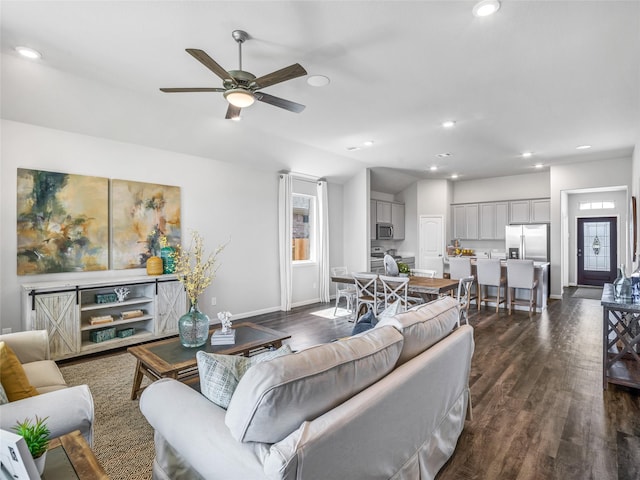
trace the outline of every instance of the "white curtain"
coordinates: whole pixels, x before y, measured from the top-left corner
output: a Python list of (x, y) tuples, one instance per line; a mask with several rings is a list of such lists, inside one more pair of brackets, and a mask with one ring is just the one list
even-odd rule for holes
[(279, 179), (279, 243), (281, 310), (286, 311), (291, 310), (292, 295), (292, 191), (292, 177), (287, 174), (280, 174)]
[(319, 296), (321, 302), (330, 302), (330, 287), (329, 242), (328, 209), (328, 203), (327, 182), (321, 179), (317, 184), (318, 212), (318, 253), (319, 275)]

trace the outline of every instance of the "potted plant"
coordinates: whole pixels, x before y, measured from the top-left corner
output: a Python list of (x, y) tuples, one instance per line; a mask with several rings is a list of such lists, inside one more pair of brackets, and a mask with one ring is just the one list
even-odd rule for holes
[(42, 475), (44, 469), (46, 454), (50, 439), (50, 432), (45, 422), (49, 417), (39, 418), (36, 414), (35, 419), (35, 423), (31, 420), (27, 418), (23, 421), (18, 423), (12, 428), (19, 435), (23, 437), (28, 448), (33, 458), (39, 474)]
[(398, 269), (400, 276), (409, 276), (410, 272), (410, 268), (409, 268), (408, 264), (402, 262), (398, 262), (397, 265), (398, 265)]

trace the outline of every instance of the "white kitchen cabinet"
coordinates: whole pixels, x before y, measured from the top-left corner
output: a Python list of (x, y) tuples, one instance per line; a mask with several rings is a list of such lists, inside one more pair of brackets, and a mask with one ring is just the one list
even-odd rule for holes
[(382, 201), (376, 201), (376, 223), (392, 223), (392, 212), (391, 203)]
[(511, 224), (530, 223), (531, 218), (530, 213), (530, 209), (531, 209), (529, 200), (520, 200), (518, 201), (513, 201), (509, 202), (510, 212), (510, 216), (509, 216)]
[(462, 205), (453, 205), (453, 221), (454, 229), (453, 236), (458, 239), (465, 240), (476, 240), (479, 236), (479, 211), (478, 204), (466, 204)]
[(550, 199), (535, 199), (531, 201), (531, 223), (545, 223), (550, 222)]
[(505, 237), (505, 226), (508, 225), (508, 202), (493, 202), (491, 203), (487, 203), (479, 204), (479, 239), (483, 240), (504, 239)]
[(394, 230), (394, 240), (404, 240), (405, 236), (405, 204), (393, 203), (391, 205), (391, 217)]
[[(108, 350), (176, 334), (178, 318), (186, 312), (186, 293), (174, 274), (161, 276), (123, 277), (83, 282), (41, 282), (22, 286), (23, 306), (23, 326), (25, 330), (45, 329), (49, 332), (51, 358), (55, 360)], [(108, 328), (115, 328), (116, 337), (105, 341), (94, 341), (92, 333)], [(131, 293), (122, 301), (107, 297), (114, 295), (114, 288), (127, 287)], [(123, 336), (132, 329), (133, 335)], [(110, 321), (97, 323), (109, 317)]]

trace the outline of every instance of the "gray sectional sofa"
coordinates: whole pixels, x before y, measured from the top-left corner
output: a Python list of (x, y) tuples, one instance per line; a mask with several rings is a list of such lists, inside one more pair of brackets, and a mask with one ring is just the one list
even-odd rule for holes
[(380, 321), (375, 328), (344, 340), (317, 346), (255, 365), (241, 379), (225, 411), (188, 386), (171, 379), (159, 380), (145, 389), (140, 401), (140, 409), (155, 430), (154, 478), (163, 480), (200, 479), (364, 479), (432, 479), (453, 453), (470, 409), (468, 381), (474, 348), (473, 329), (469, 324), (457, 328), (458, 306), (453, 298), (445, 297), (407, 312)]

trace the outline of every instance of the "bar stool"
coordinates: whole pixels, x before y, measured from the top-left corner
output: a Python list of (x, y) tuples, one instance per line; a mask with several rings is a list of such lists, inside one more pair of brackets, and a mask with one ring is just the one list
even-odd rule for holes
[[(529, 315), (536, 312), (537, 292), (538, 281), (534, 278), (534, 265), (533, 260), (526, 260), (507, 259), (507, 274), (509, 295), (509, 314), (512, 314), (512, 305), (519, 304), (528, 305), (529, 309)], [(529, 290), (529, 300), (519, 300), (516, 298), (515, 291), (516, 288)]]
[(469, 294), (467, 298), (469, 305), (472, 300), (477, 300), (478, 296), (476, 287), (476, 294), (472, 293), (471, 289), (476, 282), (476, 279), (472, 272), (471, 261), (469, 257), (451, 257), (449, 260), (449, 264), (450, 278), (453, 280), (459, 280), (464, 278), (473, 277), (473, 281), (469, 288)]
[[(487, 301), (491, 300), (496, 302), (496, 312), (498, 312), (501, 302), (506, 304), (507, 288), (506, 278), (501, 275), (501, 263), (500, 259), (482, 259), (477, 259), (476, 267), (477, 271), (478, 293), (478, 310), (480, 310), (482, 303), (486, 305)], [(496, 296), (488, 296), (486, 293), (488, 286), (497, 287), (497, 292)], [(501, 296), (501, 288), (504, 288), (504, 296)]]

